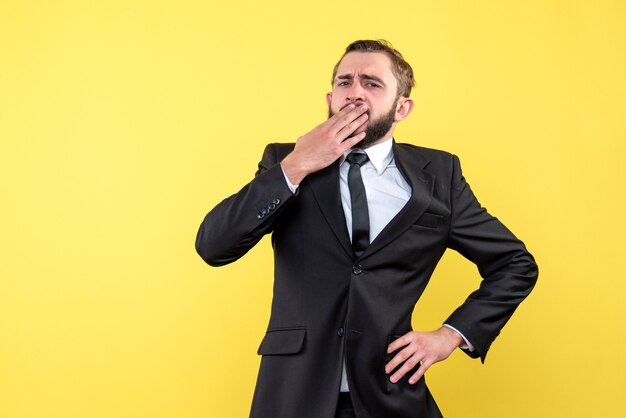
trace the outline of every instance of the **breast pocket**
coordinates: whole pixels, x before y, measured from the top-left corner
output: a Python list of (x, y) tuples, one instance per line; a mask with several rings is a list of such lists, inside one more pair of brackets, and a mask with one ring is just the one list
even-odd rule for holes
[(442, 223), (445, 216), (429, 212), (424, 212), (417, 220), (413, 225), (415, 226), (428, 228), (435, 229), (439, 227)]

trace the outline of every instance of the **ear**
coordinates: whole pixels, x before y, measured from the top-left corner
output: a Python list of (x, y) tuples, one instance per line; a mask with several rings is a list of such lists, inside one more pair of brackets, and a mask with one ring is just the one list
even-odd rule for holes
[(395, 114), (395, 121), (400, 121), (405, 119), (411, 112), (413, 108), (414, 104), (413, 100), (405, 97), (401, 97), (398, 101)]
[(327, 106), (330, 107), (330, 105), (332, 97), (332, 93), (330, 92), (326, 94), (326, 98)]

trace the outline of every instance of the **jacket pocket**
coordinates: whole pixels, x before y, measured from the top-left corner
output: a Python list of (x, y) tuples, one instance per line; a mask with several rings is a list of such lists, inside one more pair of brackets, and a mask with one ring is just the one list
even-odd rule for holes
[(438, 228), (442, 221), (445, 216), (429, 212), (424, 212), (417, 220), (413, 225), (416, 226), (420, 226), (430, 228)]
[(306, 327), (291, 327), (285, 328), (269, 329), (262, 341), (257, 352), (260, 355), (275, 355), (296, 354), (301, 351), (304, 342), (306, 331)]

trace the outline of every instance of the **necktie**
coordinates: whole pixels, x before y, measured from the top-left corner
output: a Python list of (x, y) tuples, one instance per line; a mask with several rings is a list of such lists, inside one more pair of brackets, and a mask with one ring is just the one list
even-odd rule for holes
[(348, 186), (350, 191), (352, 218), (352, 247), (356, 256), (359, 258), (370, 243), (369, 230), (369, 217), (365, 187), (363, 183), (360, 169), (362, 165), (368, 161), (368, 156), (364, 153), (357, 153), (353, 152), (347, 155), (346, 160), (351, 164), (348, 173)]

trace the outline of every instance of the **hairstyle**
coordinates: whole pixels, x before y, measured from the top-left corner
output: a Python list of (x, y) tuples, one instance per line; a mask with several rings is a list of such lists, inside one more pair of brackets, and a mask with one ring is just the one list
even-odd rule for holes
[(412, 88), (415, 84), (415, 82), (412, 68), (404, 59), (401, 53), (394, 48), (389, 42), (383, 39), (377, 40), (357, 40), (348, 45), (345, 51), (340, 59), (334, 67), (331, 82), (333, 84), (335, 79), (338, 67), (345, 55), (351, 52), (379, 52), (386, 53), (392, 63), (392, 72), (397, 80), (398, 86), (397, 94), (405, 97), (409, 97)]

